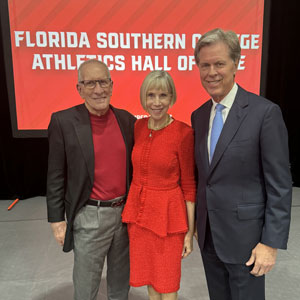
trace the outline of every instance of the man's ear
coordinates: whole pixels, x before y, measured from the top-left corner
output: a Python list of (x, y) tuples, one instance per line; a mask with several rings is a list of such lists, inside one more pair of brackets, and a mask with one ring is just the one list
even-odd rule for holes
[(238, 58), (235, 63), (236, 70), (238, 70), (239, 62)]
[(78, 82), (76, 85), (76, 88), (78, 92), (80, 95), (81, 97), (82, 87)]
[(110, 92), (110, 96), (112, 96), (113, 84), (115, 82), (111, 81), (111, 87)]

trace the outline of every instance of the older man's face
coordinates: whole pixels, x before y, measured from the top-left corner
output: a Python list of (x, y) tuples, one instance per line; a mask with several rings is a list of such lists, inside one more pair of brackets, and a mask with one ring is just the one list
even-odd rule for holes
[(108, 111), (109, 107), (110, 100), (112, 93), (112, 83), (109, 79), (109, 75), (106, 69), (103, 65), (96, 63), (89, 63), (82, 67), (81, 74), (81, 81), (87, 82), (93, 80), (107, 81), (109, 83), (107, 87), (101, 87), (98, 81), (94, 87), (95, 88), (90, 88), (89, 85), (85, 85), (84, 83), (77, 83), (77, 89), (81, 97), (85, 100), (85, 104), (90, 113), (97, 115), (103, 115)]
[(238, 65), (238, 62), (234, 62), (229, 55), (229, 49), (227, 45), (222, 42), (217, 42), (217, 43), (210, 45), (201, 48), (198, 55), (199, 61), (198, 67), (199, 67), (201, 81), (204, 88), (215, 101), (219, 102), (229, 93), (233, 86)]

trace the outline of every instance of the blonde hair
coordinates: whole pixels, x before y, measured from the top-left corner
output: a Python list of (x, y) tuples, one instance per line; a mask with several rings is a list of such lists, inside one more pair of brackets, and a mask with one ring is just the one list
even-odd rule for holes
[(174, 82), (172, 78), (168, 72), (161, 70), (157, 70), (149, 73), (145, 78), (141, 86), (140, 91), (140, 101), (142, 106), (146, 111), (146, 102), (147, 94), (150, 89), (156, 89), (166, 91), (170, 94), (172, 95), (170, 106), (174, 105), (176, 101), (177, 96), (175, 87)]
[(202, 48), (219, 42), (222, 42), (228, 46), (229, 50), (229, 55), (234, 62), (239, 62), (241, 54), (241, 49), (237, 34), (235, 32), (228, 30), (230, 31), (225, 31), (219, 28), (214, 29), (207, 32), (203, 35), (201, 37), (198, 41), (194, 50), (194, 51), (195, 60), (198, 66), (199, 62), (199, 53)]

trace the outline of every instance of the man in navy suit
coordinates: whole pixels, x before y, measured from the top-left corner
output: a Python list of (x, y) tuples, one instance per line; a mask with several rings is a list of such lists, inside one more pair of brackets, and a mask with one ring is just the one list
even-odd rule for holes
[[(200, 72), (201, 84), (212, 98), (192, 113), (192, 125), (195, 130), (195, 156), (198, 173), (197, 216), (197, 235), (206, 275), (210, 299), (215, 300), (260, 300), (265, 299), (264, 275), (272, 269), (276, 260), (277, 249), (286, 249), (290, 223), (291, 195), (292, 187), (289, 163), (287, 133), (280, 109), (277, 105), (262, 97), (246, 91), (234, 81), (239, 62), (241, 50), (237, 36), (234, 32), (215, 29), (203, 34), (195, 48), (195, 59)], [(220, 134), (215, 145), (217, 123)]]

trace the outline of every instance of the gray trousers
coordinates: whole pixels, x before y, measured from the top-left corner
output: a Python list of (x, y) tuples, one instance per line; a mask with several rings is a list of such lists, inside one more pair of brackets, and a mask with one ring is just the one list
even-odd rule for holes
[(127, 300), (129, 289), (129, 250), (127, 230), (127, 226), (121, 222), (121, 214), (123, 209), (123, 205), (118, 207), (99, 207), (87, 205), (82, 208), (76, 216), (74, 223), (74, 267), (73, 272), (74, 294), (74, 300), (96, 300), (100, 284), (105, 257), (107, 257), (107, 299), (112, 300)]

